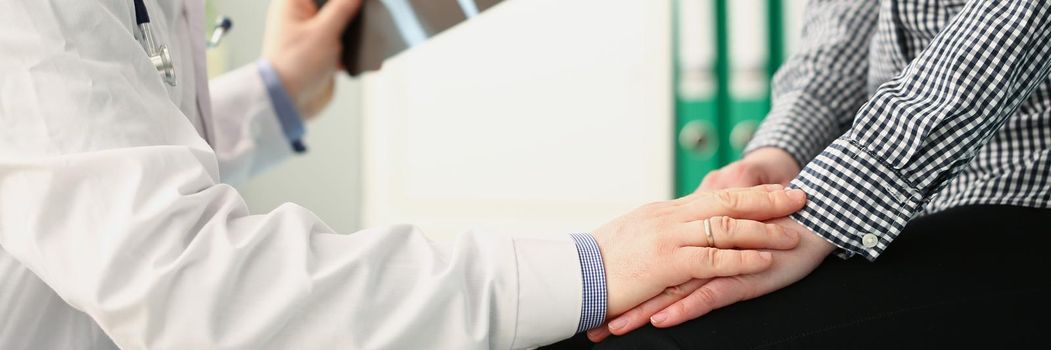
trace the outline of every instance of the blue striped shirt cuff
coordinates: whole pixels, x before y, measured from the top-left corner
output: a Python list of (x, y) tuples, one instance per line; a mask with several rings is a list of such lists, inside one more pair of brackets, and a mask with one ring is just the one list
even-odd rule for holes
[(598, 245), (591, 234), (571, 234), (578, 252), (583, 280), (583, 285), (581, 315), (577, 331), (579, 333), (599, 326), (605, 321), (607, 310), (607, 290), (604, 263)]
[(257, 63), (258, 70), (262, 78), (283, 132), (290, 143), (293, 150), (297, 153), (304, 153), (306, 148), (302, 141), (305, 134), (305, 127), (301, 117), (283, 84), (270, 62), (265, 59), (260, 59)]

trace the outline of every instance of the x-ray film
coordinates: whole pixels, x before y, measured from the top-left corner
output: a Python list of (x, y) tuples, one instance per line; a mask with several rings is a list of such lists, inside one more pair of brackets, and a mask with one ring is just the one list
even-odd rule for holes
[[(343, 37), (344, 50), (343, 61), (349, 73), (356, 76), (364, 72), (379, 69), (384, 60), (423, 42), (429, 38), (494, 6), (504, 0), (364, 0), (361, 10)], [(316, 0), (321, 6), (328, 0)]]

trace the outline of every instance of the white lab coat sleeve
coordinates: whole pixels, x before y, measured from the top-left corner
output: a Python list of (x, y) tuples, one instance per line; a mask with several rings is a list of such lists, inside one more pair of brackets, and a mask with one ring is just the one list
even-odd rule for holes
[(131, 1), (36, 0), (0, 2), (0, 165), (0, 246), (44, 281), (71, 306), (91, 316), (119, 347), (127, 349), (433, 349), (520, 348), (552, 342), (573, 334), (580, 314), (581, 276), (577, 253), (570, 237), (537, 238), (471, 233), (448, 245), (429, 241), (410, 225), (373, 229), (350, 235), (337, 234), (308, 210), (288, 203), (264, 215), (251, 215), (237, 190), (220, 182), (216, 155), (166, 94), (166, 88), (132, 36)]
[(210, 125), (215, 129), (212, 134), (214, 138), (211, 143), (218, 159), (222, 181), (237, 185), (288, 158), (293, 154), (290, 142), (284, 134), (264, 82), (255, 64), (250, 64), (222, 75), (210, 82), (213, 121)]
[(555, 238), (536, 238), (518, 237), (514, 239), (515, 245), (519, 281), (518, 300), (518, 320), (516, 324), (514, 348), (522, 348), (537, 344), (548, 344), (554, 339), (568, 338), (573, 335), (580, 322), (583, 304), (582, 293), (568, 294), (562, 290), (582, 291), (583, 287), (580, 262), (575, 244), (565, 244), (572, 239), (567, 237)]

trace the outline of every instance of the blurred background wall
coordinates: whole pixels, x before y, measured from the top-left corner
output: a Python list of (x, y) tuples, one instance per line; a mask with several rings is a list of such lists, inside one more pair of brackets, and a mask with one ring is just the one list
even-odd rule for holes
[(510, 0), (388, 62), (382, 70), (363, 79), (364, 133), (362, 223), (369, 226), (408, 223), (418, 225), (433, 238), (446, 238), (467, 230), (555, 234), (589, 231), (643, 203), (671, 196), (673, 143), (671, 7), (669, 1), (609, 0)]
[[(798, 44), (799, 25), (805, 0), (511, 0), (389, 61), (382, 71), (358, 78), (340, 77), (336, 101), (308, 130), (309, 152), (240, 187), (252, 210), (262, 213), (288, 201), (308, 207), (338, 231), (349, 233), (366, 226), (406, 223), (418, 224), (434, 238), (444, 239), (468, 229), (554, 233), (586, 231), (642, 203), (689, 193), (706, 172), (735, 159), (769, 106), (769, 80), (775, 68)], [(213, 73), (253, 62), (259, 55), (268, 1), (262, 0), (208, 0), (211, 14), (226, 14), (234, 18), (234, 30), (220, 48), (210, 53)]]

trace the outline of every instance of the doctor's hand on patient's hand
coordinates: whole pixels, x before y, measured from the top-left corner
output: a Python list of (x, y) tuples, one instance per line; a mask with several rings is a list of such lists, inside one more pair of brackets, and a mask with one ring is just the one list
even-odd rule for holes
[[(773, 251), (774, 261), (769, 269), (757, 274), (711, 279), (695, 279), (666, 289), (659, 295), (610, 320), (605, 327), (596, 328), (588, 332), (589, 339), (598, 343), (612, 334), (624, 335), (650, 322), (657, 327), (670, 327), (701, 316), (715, 309), (772, 292), (798, 281), (815, 269), (825, 257), (834, 250), (834, 246), (790, 218), (779, 218), (768, 223), (776, 225), (782, 230), (799, 235), (801, 243), (795, 249), (787, 251)], [(700, 186), (698, 192), (766, 184), (788, 184), (800, 171), (799, 165), (789, 153), (777, 148), (760, 148), (750, 153), (743, 159), (707, 175)]]
[(659, 328), (671, 327), (702, 316), (711, 311), (737, 302), (756, 298), (783, 288), (803, 278), (813, 271), (835, 248), (832, 244), (790, 218), (781, 218), (769, 222), (788, 232), (797, 234), (801, 241), (795, 249), (773, 251), (773, 261), (771, 267), (759, 273), (708, 279), (695, 279), (665, 290), (660, 294), (607, 323), (607, 327), (599, 327), (588, 332), (588, 338), (595, 342), (601, 341), (612, 334), (623, 335), (649, 323)]
[[(690, 280), (760, 273), (770, 268), (777, 258), (768, 252), (736, 249), (793, 249), (798, 243), (798, 235), (793, 231), (784, 231), (780, 227), (750, 220), (764, 220), (786, 216), (802, 208), (806, 200), (802, 190), (786, 191), (780, 184), (746, 189), (738, 189), (713, 192), (701, 191), (679, 199), (646, 205), (607, 224), (594, 232), (606, 269), (608, 297), (608, 315), (615, 316), (659, 294), (668, 287), (681, 284)], [(715, 246), (709, 247), (702, 220), (714, 217), (710, 222)]]
[(319, 10), (314, 0), (273, 0), (269, 9), (262, 57), (269, 61), (281, 79), (286, 89), (296, 104), (302, 117), (309, 120), (321, 112), (332, 101), (335, 85), (335, 75), (342, 70), (341, 57), (342, 48), (341, 35), (360, 7), (362, 0), (329, 0), (324, 7)]
[(795, 158), (781, 148), (763, 147), (749, 153), (742, 159), (717, 170), (712, 171), (707, 174), (700, 185), (699, 190), (714, 190), (732, 188), (748, 187), (765, 184), (777, 184), (786, 185), (799, 174), (801, 169)]

